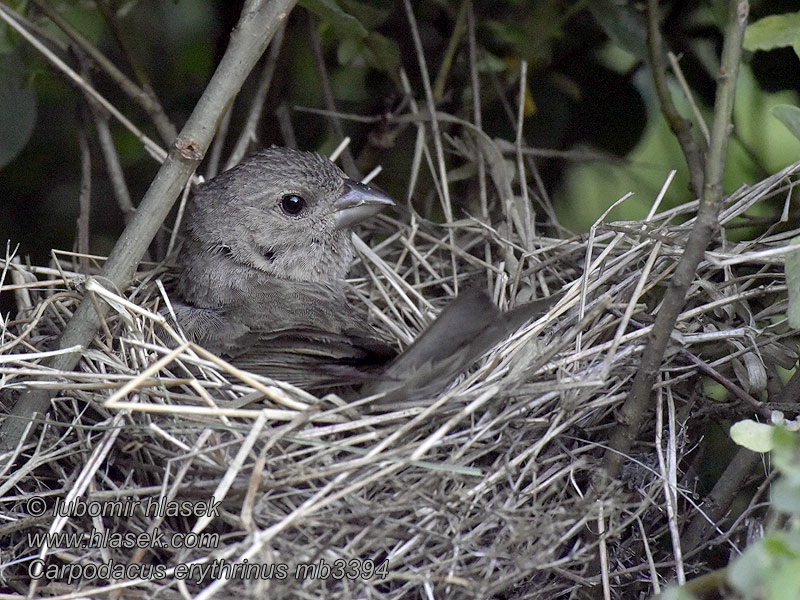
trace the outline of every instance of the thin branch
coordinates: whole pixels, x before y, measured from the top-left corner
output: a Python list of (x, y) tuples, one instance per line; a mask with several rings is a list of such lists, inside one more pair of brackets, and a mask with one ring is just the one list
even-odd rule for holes
[(245, 156), (250, 143), (257, 141), (256, 129), (261, 120), (264, 107), (281, 50), (285, 30), (285, 26), (281, 26), (276, 32), (270, 45), (269, 51), (249, 113), (244, 127), (225, 166), (226, 170), (238, 164)]
[(146, 135), (108, 101), (92, 87), (76, 72), (46, 46), (27, 30), (20, 21), (17, 14), (4, 5), (0, 3), (0, 18), (23, 37), (60, 71), (65, 77), (85, 93), (93, 98), (130, 131), (142, 142), (147, 152), (159, 160), (164, 160), (166, 154), (160, 146)]
[[(447, 172), (441, 135), (429, 73), (416, 20), (410, 0), (404, 0), (405, 11), (408, 19), (419, 65), (421, 78), (425, 92), (426, 102), (430, 117), (432, 134), (441, 184), (441, 198), (446, 224), (453, 223), (453, 214), (448, 185)], [(454, 292), (458, 294), (458, 281), (456, 264), (454, 257), (452, 263), (453, 282)], [(449, 243), (454, 246), (453, 228), (448, 228)]]
[(116, 14), (113, 8), (111, 0), (95, 0), (95, 4), (103, 18), (110, 28), (130, 68), (139, 84), (146, 93), (151, 94), (153, 99), (161, 106), (152, 89), (152, 83), (146, 71), (139, 61), (126, 33), (121, 26)]
[(650, 64), (656, 91), (663, 114), (669, 126), (681, 145), (689, 170), (692, 189), (695, 198), (700, 198), (703, 188), (703, 162), (702, 151), (692, 133), (692, 123), (682, 116), (673, 103), (667, 80), (662, 37), (659, 27), (659, 21), (658, 0), (648, 0), (647, 7), (647, 45)]
[(710, 135), (708, 127), (697, 103), (680, 66), (679, 61), (673, 52), (669, 51), (667, 57), (677, 80), (691, 109), (697, 123), (702, 133), (707, 148), (710, 139)]
[(698, 511), (682, 535), (682, 545), (685, 551), (689, 552), (699, 547), (714, 530), (728, 512), (732, 504), (737, 498), (742, 486), (753, 474), (755, 469), (762, 460), (762, 455), (744, 448), (740, 448), (703, 501), (702, 510)]
[[(523, 226), (519, 234), (527, 251), (533, 250), (533, 239), (535, 231), (529, 196), (522, 151), (524, 140), (523, 132), (524, 128), (525, 104), (527, 89), (527, 61), (522, 60), (520, 67), (520, 84), (515, 139), (517, 168), (522, 202), (522, 209), (519, 219)], [(520, 202), (514, 197), (514, 203), (518, 212)]]
[[(98, 279), (107, 287), (123, 289), (128, 285), (142, 256), (181, 191), (208, 149), (224, 110), (235, 97), (248, 74), (259, 59), (277, 28), (288, 16), (297, 0), (247, 0), (238, 23), (232, 32), (229, 45), (213, 76), (147, 192), (134, 216), (110, 254)], [(36, 413), (46, 413), (55, 390), (32, 388), (22, 394), (0, 428), (0, 448), (14, 448), (22, 438), (30, 421), (36, 418)], [(89, 347), (98, 329), (102, 315), (95, 311), (91, 294), (85, 297), (64, 330), (59, 340), (59, 348), (78, 346)], [(55, 356), (46, 363), (49, 368), (71, 370), (81, 358), (81, 352), (70, 352)]]
[(684, 251), (665, 294), (628, 396), (618, 415), (619, 424), (615, 429), (604, 459), (607, 475), (611, 481), (618, 477), (625, 457), (629, 452), (651, 405), (650, 397), (652, 388), (677, 319), (684, 304), (686, 295), (706, 248), (718, 230), (718, 217), (722, 202), (722, 184), (738, 73), (741, 60), (742, 44), (748, 13), (748, 0), (730, 0), (729, 17), (718, 75), (717, 93), (707, 161), (705, 166), (703, 191), (700, 201), (697, 216)]
[(91, 195), (92, 188), (91, 183), (92, 170), (91, 163), (91, 153), (85, 127), (81, 127), (79, 134), (79, 145), (81, 164), (81, 180), (79, 196), (79, 215), (77, 221), (77, 252), (82, 255), (79, 259), (80, 272), (89, 275), (89, 250)]
[(280, 103), (275, 112), (284, 145), (291, 148), (298, 148), (296, 137), (292, 123), (290, 111), (285, 101)]
[(103, 54), (44, 0), (33, 0), (33, 3), (79, 47), (96, 63), (99, 68), (118, 84), (121, 89), (149, 115), (164, 143), (169, 144), (174, 140), (177, 133), (175, 127), (170, 121), (152, 90), (140, 87), (123, 73)]
[(463, 0), (460, 6), (445, 53), (442, 59), (441, 65), (435, 82), (433, 88), (434, 101), (438, 104), (443, 100), (445, 86), (453, 63), (455, 55), (462, 37), (465, 32), (467, 11), (471, 6), (470, 0)]
[(235, 102), (233, 102), (227, 108), (221, 120), (216, 134), (209, 150), (206, 162), (204, 178), (209, 180), (217, 175), (222, 153), (228, 134)]
[[(124, 219), (126, 226), (135, 211), (125, 179), (122, 167), (109, 125), (109, 114), (89, 93), (83, 93), (94, 122), (100, 149), (103, 156), (107, 174), (115, 197)], [(91, 61), (79, 48), (76, 52), (81, 66), (81, 74), (88, 84), (92, 84), (90, 73)]]
[[(475, 16), (472, 1), (468, 2), (467, 19), (470, 69), (473, 104), (473, 117), (476, 128), (482, 131), (482, 115), (480, 89), (480, 83), (478, 69)], [(491, 224), (488, 208), (488, 201), (485, 158), (482, 152), (477, 151), (478, 180), (480, 207), (480, 214), (483, 221), (487, 224)], [(484, 259), (487, 264), (492, 264), (492, 254), (491, 245), (487, 239), (484, 243)], [(492, 290), (494, 276), (490, 268), (486, 270), (488, 289)]]
[[(332, 113), (328, 120), (336, 138), (337, 143), (347, 137), (344, 131), (341, 120), (334, 114), (337, 110), (328, 72), (321, 46), (321, 42), (316, 20), (312, 13), (308, 12), (308, 21), (309, 35), (317, 72), (319, 76), (322, 94), (327, 108)], [(347, 146), (341, 157), (343, 170), (354, 179), (359, 181), (362, 177), (355, 163), (351, 150)]]

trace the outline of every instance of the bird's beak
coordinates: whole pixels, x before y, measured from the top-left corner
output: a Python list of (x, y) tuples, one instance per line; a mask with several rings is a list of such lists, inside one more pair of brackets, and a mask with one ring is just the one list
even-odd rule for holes
[(389, 196), (375, 188), (349, 179), (345, 179), (345, 189), (341, 196), (334, 202), (335, 220), (335, 228), (340, 229), (348, 228), (377, 213), (384, 208), (395, 204)]

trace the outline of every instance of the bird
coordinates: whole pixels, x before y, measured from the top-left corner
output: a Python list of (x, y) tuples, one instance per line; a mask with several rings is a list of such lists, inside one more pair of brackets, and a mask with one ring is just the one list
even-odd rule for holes
[(471, 291), (458, 295), (410, 346), (400, 353), (396, 342), (382, 336), (346, 298), (346, 277), (355, 252), (350, 233), (355, 225), (395, 204), (389, 196), (376, 187), (354, 181), (329, 159), (317, 153), (275, 146), (259, 151), (200, 186), (191, 197), (182, 228), (184, 241), (178, 257), (178, 272), (171, 302), (175, 319), (186, 337), (243, 369), (288, 382), (313, 392), (353, 390), (362, 394), (382, 394), (407, 399), (433, 392), (473, 364), (483, 353), (549, 307), (557, 299), (554, 295), (502, 313), (485, 292)]

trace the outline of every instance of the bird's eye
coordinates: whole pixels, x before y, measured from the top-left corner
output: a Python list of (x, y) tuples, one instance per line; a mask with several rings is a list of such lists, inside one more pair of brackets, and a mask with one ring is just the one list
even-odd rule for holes
[(286, 194), (281, 200), (281, 208), (287, 215), (296, 216), (302, 212), (306, 205), (305, 200), (300, 196), (293, 194)]

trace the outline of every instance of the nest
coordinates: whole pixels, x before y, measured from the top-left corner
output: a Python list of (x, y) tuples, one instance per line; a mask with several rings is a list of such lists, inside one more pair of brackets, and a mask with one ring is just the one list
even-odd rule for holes
[[(724, 381), (749, 398), (765, 389), (769, 365), (794, 365), (799, 355), (785, 324), (786, 292), (780, 253), (794, 233), (770, 233), (742, 243), (716, 241), (696, 275), (653, 394), (655, 415), (641, 433), (619, 482), (597, 487), (602, 457), (660, 302), (693, 223), (697, 203), (655, 213), (642, 222), (598, 223), (586, 236), (563, 239), (534, 236), (532, 216), (518, 214), (494, 228), (475, 218), (440, 227), (412, 217), (406, 223), (382, 216), (361, 233), (351, 289), (352, 304), (401, 346), (408, 344), (458, 289), (486, 286), (503, 307), (566, 289), (566, 295), (541, 318), (517, 332), (439, 394), (414, 407), (372, 409), (370, 398), (349, 402), (334, 395), (318, 398), (292, 386), (241, 371), (173, 333), (159, 312), (166, 300), (159, 278), (170, 276), (162, 266), (143, 265), (130, 289), (111, 291), (75, 271), (73, 255), (56, 254), (49, 268), (4, 261), (3, 293), (16, 293), (20, 312), (4, 329), (0, 368), (5, 405), (26, 388), (58, 389), (44, 424), (5, 460), (0, 485), (0, 589), (37, 596), (161, 598), (575, 598), (590, 597), (605, 586), (615, 598), (642, 597), (682, 572), (701, 572), (707, 567), (702, 551), (683, 557), (674, 537), (699, 513), (693, 470), (706, 424), (755, 412), (737, 393), (715, 402), (704, 397), (709, 381)], [(89, 295), (97, 307), (108, 306), (102, 329), (73, 372), (55, 372), (41, 364), (83, 297)], [(720, 221), (725, 228), (756, 203), (786, 196), (799, 164), (728, 197)], [(707, 543), (742, 545), (749, 511)]]

